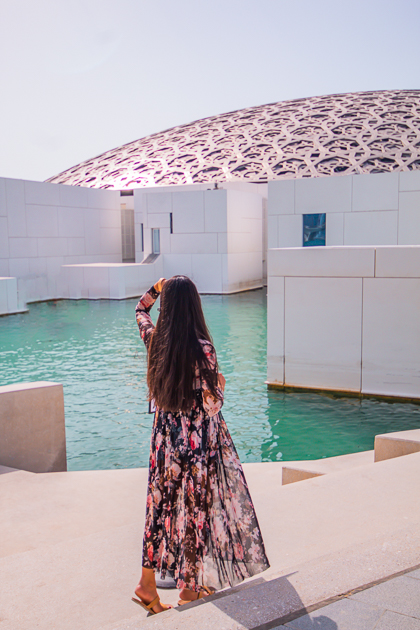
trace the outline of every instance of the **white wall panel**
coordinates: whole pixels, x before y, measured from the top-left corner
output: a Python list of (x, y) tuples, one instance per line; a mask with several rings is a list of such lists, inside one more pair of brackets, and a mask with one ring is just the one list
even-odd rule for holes
[(377, 211), (379, 212), (346, 213), (344, 217), (344, 245), (396, 245), (398, 241), (398, 211)]
[(8, 221), (9, 237), (23, 237), (27, 236), (26, 223), (26, 214), (25, 199), (24, 182), (20, 180), (7, 179), (5, 183), (6, 185), (6, 195), (8, 214)]
[(420, 191), (420, 171), (411, 171), (409, 172), (400, 172), (399, 177), (399, 191)]
[(344, 243), (344, 213), (329, 213), (326, 217), (326, 246), (342, 246)]
[(60, 205), (60, 201), (59, 190), (60, 186), (56, 184), (32, 181), (24, 181), (25, 195), (25, 200), (26, 204), (46, 205), (55, 206)]
[(199, 292), (202, 293), (221, 293), (222, 289), (222, 255), (218, 254), (196, 254), (191, 256), (192, 272), (192, 279), (195, 283)]
[(101, 211), (98, 209), (84, 209), (85, 247), (86, 255), (99, 255), (102, 253), (101, 249), (100, 226)]
[(29, 258), (21, 258), (15, 259), (9, 258), (9, 272), (10, 276), (15, 277), (21, 278), (29, 274)]
[(66, 256), (69, 254), (68, 249), (68, 243), (66, 238), (38, 238), (37, 240), (38, 256), (43, 257), (49, 257)]
[(277, 215), (267, 215), (267, 245), (268, 249), (274, 248), (278, 248), (278, 219)]
[(32, 237), (56, 237), (59, 235), (58, 230), (58, 216), (57, 209), (52, 206), (30, 205), (26, 209), (27, 236)]
[(10, 238), (9, 241), (10, 257), (15, 258), (31, 258), (38, 256), (37, 238)]
[(278, 243), (277, 247), (302, 247), (303, 236), (302, 215), (280, 215), (278, 218)]
[(419, 359), (420, 337), (420, 279), (376, 279), (364, 279), (363, 320), (363, 371), (362, 392), (367, 393), (413, 397), (420, 397), (420, 374)]
[(9, 241), (8, 226), (8, 222), (6, 217), (0, 217), (0, 258), (9, 258)]
[(152, 228), (170, 228), (170, 217), (169, 213), (147, 213), (147, 227)]
[(313, 247), (302, 248), (278, 249), (268, 251), (268, 276), (338, 277), (373, 277), (375, 268), (375, 248), (369, 248)]
[(210, 233), (194, 234), (174, 234), (170, 235), (171, 253), (178, 253), (183, 254), (187, 253), (194, 254), (201, 254), (217, 253), (217, 234)]
[(227, 235), (228, 253), (236, 253), (261, 252), (262, 243), (261, 240), (261, 221), (259, 224), (259, 228), (249, 232), (240, 233), (230, 232)]
[[(161, 212), (168, 213), (172, 212), (172, 194), (168, 192), (157, 192), (155, 193), (151, 193), (145, 194), (145, 203), (148, 213), (159, 213)], [(137, 195), (135, 198), (136, 209), (137, 207)]]
[(274, 181), (268, 182), (268, 192), (267, 211), (268, 215), (289, 214), (294, 214), (295, 210), (295, 180), (286, 180), (282, 181)]
[(0, 217), (6, 217), (7, 215), (7, 210), (6, 191), (6, 181), (4, 178), (0, 178)]
[(80, 208), (61, 207), (57, 209), (58, 223), (58, 236), (63, 237), (84, 237), (85, 230), (84, 221), (84, 209)]
[(206, 232), (220, 232), (227, 233), (227, 190), (210, 190), (204, 192), (204, 217), (205, 221), (204, 228)]
[(100, 228), (101, 254), (114, 254), (119, 255), (119, 262), (121, 262), (122, 249), (121, 230), (117, 228)]
[(286, 278), (285, 283), (285, 383), (290, 385), (332, 389), (340, 389), (358, 391), (360, 387), (361, 371), (361, 327), (362, 305), (362, 280), (358, 278)]
[(352, 176), (334, 176), (332, 177), (321, 177), (297, 179), (295, 183), (295, 213), (299, 214), (347, 212), (351, 212), (352, 186)]
[(224, 284), (223, 290), (230, 292), (244, 290), (257, 287), (262, 286), (262, 260), (260, 252), (252, 252), (248, 253), (232, 253), (227, 255), (227, 285)]
[(396, 246), (392, 247), (376, 247), (376, 263), (375, 276), (378, 278), (384, 277), (391, 278), (407, 278), (420, 276), (420, 246), (409, 246), (407, 247)]
[(398, 225), (398, 245), (405, 245), (420, 244), (420, 192), (402, 192), (399, 197), (400, 201)]
[(115, 210), (105, 209), (101, 211), (101, 219), (100, 226), (104, 228), (116, 228), (121, 230), (121, 210), (119, 209)]
[(172, 196), (173, 228), (174, 234), (202, 233), (205, 231), (204, 220), (204, 192), (175, 192)]
[(79, 186), (65, 185), (58, 185), (59, 195), (59, 205), (67, 207), (88, 207), (88, 188)]
[(226, 254), (228, 251), (228, 236), (226, 232), (220, 232), (217, 234), (218, 244), (218, 253), (221, 253)]
[(398, 210), (398, 204), (399, 173), (381, 173), (377, 174), (353, 175), (353, 192), (352, 211), (357, 212), (362, 211), (385, 210)]
[(163, 272), (165, 278), (169, 278), (175, 275), (185, 275), (191, 277), (192, 273), (192, 269), (191, 254), (166, 254), (163, 258)]
[(8, 277), (10, 276), (9, 269), (9, 259), (4, 259), (0, 258), (0, 277)]
[(270, 382), (284, 383), (284, 287), (285, 279), (282, 277), (270, 277), (268, 280), (267, 295), (268, 293), (267, 304), (267, 377)]
[(120, 209), (120, 199), (124, 199), (120, 195), (119, 191), (88, 188), (88, 208), (107, 209)]

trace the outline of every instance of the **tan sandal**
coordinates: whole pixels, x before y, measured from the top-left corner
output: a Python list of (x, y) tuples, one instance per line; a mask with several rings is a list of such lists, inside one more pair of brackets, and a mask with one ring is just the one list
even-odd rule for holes
[[(137, 598), (131, 597), (132, 601), (144, 608), (149, 614), (153, 615), (160, 614), (152, 610), (154, 606), (160, 603), (160, 598), (158, 594), (149, 604), (146, 604), (138, 595)], [(172, 607), (173, 606), (168, 606), (167, 610), (171, 609)], [(163, 612), (165, 611), (161, 611), (159, 612)]]
[(191, 603), (203, 598), (207, 595), (212, 595), (215, 591), (203, 586), (201, 591), (199, 593), (197, 599), (193, 600), (186, 600), (180, 599), (178, 602), (178, 606), (181, 606), (186, 604)]

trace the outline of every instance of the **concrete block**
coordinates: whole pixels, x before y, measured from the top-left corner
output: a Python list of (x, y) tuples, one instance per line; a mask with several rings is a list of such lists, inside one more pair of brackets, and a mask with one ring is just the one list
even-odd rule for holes
[(59, 195), (59, 204), (65, 207), (69, 207), (88, 208), (88, 188), (86, 187), (60, 184), (58, 185)]
[(360, 213), (348, 213), (344, 215), (344, 245), (359, 246), (388, 245), (397, 245), (398, 241), (398, 211), (389, 211), (367, 212)]
[(364, 393), (420, 398), (420, 363), (417, 340), (420, 339), (420, 279), (396, 278), (368, 278), (363, 280), (363, 378), (362, 389)]
[(385, 173), (357, 175), (353, 175), (353, 191), (352, 212), (386, 210), (398, 210), (398, 201), (399, 173)]
[(62, 268), (62, 281), (67, 289), (67, 294), (69, 299), (80, 299), (83, 297), (87, 297), (87, 292), (84, 288), (84, 269), (83, 265), (64, 265)]
[(405, 172), (400, 172), (399, 177), (399, 191), (420, 191), (420, 171), (403, 171)]
[(263, 283), (262, 276), (262, 259), (261, 252), (252, 252), (248, 253), (231, 253), (226, 256), (227, 266), (227, 284), (223, 283), (223, 292), (234, 292), (261, 287)]
[(0, 178), (0, 217), (7, 217), (7, 208), (6, 187), (6, 179), (4, 178)]
[(303, 234), (302, 215), (278, 215), (278, 248), (289, 247), (302, 247), (303, 241)]
[(7, 277), (0, 277), (0, 313), (1, 315), (9, 313), (8, 298), (8, 282), (12, 279)]
[[(167, 192), (158, 192), (152, 193), (144, 194), (146, 207), (147, 207), (147, 213), (168, 213), (172, 212), (172, 194)], [(137, 201), (137, 197), (135, 197), (135, 204)], [(137, 194), (137, 191), (134, 192)]]
[(109, 272), (107, 264), (94, 264), (84, 266), (84, 287), (87, 292), (88, 297), (91, 299), (110, 299), (110, 293)]
[(10, 254), (9, 249), (8, 222), (7, 217), (0, 217), (0, 258), (9, 258)]
[(20, 180), (7, 179), (5, 180), (6, 192), (6, 197), (8, 216), (8, 225), (9, 237), (23, 237), (27, 236), (26, 225), (26, 214), (25, 195), (24, 182)]
[(163, 261), (164, 277), (169, 278), (175, 275), (185, 275), (188, 277), (192, 277), (192, 269), (191, 254), (164, 254)]
[(362, 452), (358, 452), (345, 455), (310, 461), (305, 461), (287, 464), (282, 466), (282, 485), (285, 485), (307, 479), (327, 474), (345, 471), (351, 471), (359, 467), (374, 463), (374, 451), (366, 451)]
[(220, 232), (224, 233), (227, 232), (227, 190), (210, 190), (204, 192), (204, 228), (206, 232)]
[(398, 244), (403, 245), (420, 244), (420, 191), (418, 192), (406, 192), (400, 193), (399, 198), (398, 236)]
[(217, 233), (189, 234), (175, 234), (170, 235), (170, 253), (188, 254), (216, 254), (218, 246)]
[(342, 246), (344, 243), (344, 213), (329, 213), (326, 217), (326, 246)]
[(26, 209), (27, 236), (32, 237), (55, 237), (59, 236), (58, 227), (58, 215), (57, 208), (52, 206), (28, 205)]
[(26, 204), (32, 204), (44, 206), (56, 206), (60, 205), (59, 185), (50, 183), (31, 181), (25, 181), (24, 183)]
[(37, 238), (9, 238), (9, 245), (10, 257), (15, 258), (31, 258), (38, 256)]
[(358, 248), (326, 247), (312, 247), (308, 248), (289, 248), (268, 250), (268, 276), (332, 277), (373, 277), (375, 268), (375, 248), (362, 247)]
[(340, 177), (322, 177), (297, 179), (295, 182), (295, 214), (301, 214), (324, 213), (340, 213), (351, 212), (352, 186), (352, 176), (342, 176)]
[(204, 192), (178, 192), (172, 194), (173, 229), (174, 234), (202, 233), (205, 231), (204, 220)]
[(195, 283), (199, 292), (202, 293), (222, 293), (222, 254), (191, 254), (192, 279)]
[(420, 277), (420, 246), (396, 246), (392, 247), (376, 247), (376, 264), (375, 275), (378, 279), (380, 277), (397, 278), (407, 278)]
[(420, 451), (420, 429), (396, 432), (385, 434), (375, 436), (375, 443), (374, 448), (375, 458), (375, 462), (411, 454)]
[(274, 181), (268, 182), (268, 188), (267, 211), (268, 216), (272, 215), (285, 214), (295, 214), (295, 180), (285, 180), (283, 181)]
[(17, 283), (17, 278), (10, 278), (6, 284), (7, 292), (7, 297), (8, 313), (16, 313), (23, 309), (19, 303)]
[(238, 233), (232, 232), (228, 232), (227, 237), (227, 247), (228, 253), (242, 253), (259, 252), (261, 253), (262, 249), (261, 226), (261, 222), (256, 221), (257, 225), (257, 229), (247, 232)]
[(9, 269), (9, 259), (4, 259), (0, 258), (0, 277), (8, 277), (10, 276)]
[(61, 237), (84, 237), (85, 232), (84, 223), (84, 215), (85, 211), (83, 208), (71, 207), (65, 207), (57, 208), (58, 224), (58, 235)]
[(0, 387), (0, 464), (10, 467), (35, 472), (54, 472), (66, 470), (66, 454), (63, 389), (62, 384), (47, 382), (37, 382), (33, 383), (22, 383)]
[(358, 278), (290, 278), (285, 278), (285, 384), (296, 386), (353, 391), (360, 391), (361, 373), (361, 325), (362, 303), (362, 280)]
[(267, 295), (267, 378), (268, 382), (284, 383), (284, 289), (285, 279), (281, 277), (274, 277), (272, 276), (268, 278)]

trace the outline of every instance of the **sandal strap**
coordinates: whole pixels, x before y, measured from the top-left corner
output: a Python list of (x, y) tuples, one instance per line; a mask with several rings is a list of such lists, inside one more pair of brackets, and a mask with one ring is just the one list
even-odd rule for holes
[(155, 605), (159, 603), (160, 599), (159, 595), (158, 595), (149, 603), (151, 604), (146, 605), (147, 609), (152, 610)]

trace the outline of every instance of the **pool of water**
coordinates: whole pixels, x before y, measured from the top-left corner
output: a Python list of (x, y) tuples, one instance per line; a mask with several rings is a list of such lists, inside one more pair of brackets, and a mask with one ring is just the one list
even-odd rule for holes
[[(29, 313), (0, 318), (0, 384), (45, 380), (60, 382), (64, 387), (68, 465), (70, 470), (117, 468), (147, 466), (152, 416), (147, 413), (146, 388), (146, 357), (134, 317), (135, 300), (102, 301), (60, 301), (30, 305)], [(203, 307), (217, 350), (220, 367), (227, 379), (226, 398), (223, 412), (242, 460), (248, 462), (319, 458), (371, 449), (375, 434), (420, 427), (420, 405), (298, 392), (268, 391), (264, 382), (266, 378), (266, 302), (265, 289), (228, 296), (202, 296)]]

